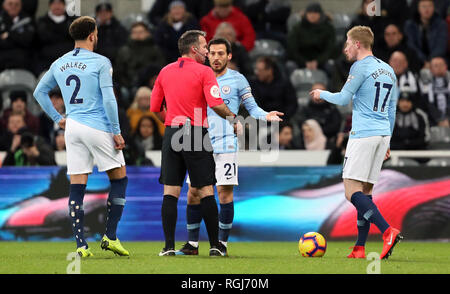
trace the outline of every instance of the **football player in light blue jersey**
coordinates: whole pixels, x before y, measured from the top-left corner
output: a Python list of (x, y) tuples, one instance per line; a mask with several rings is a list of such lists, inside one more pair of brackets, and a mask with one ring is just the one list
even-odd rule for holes
[(313, 90), (310, 94), (315, 101), (322, 99), (334, 104), (347, 105), (351, 100), (353, 105), (352, 126), (344, 160), (343, 177), (346, 198), (357, 208), (357, 218), (358, 238), (348, 258), (365, 258), (365, 244), (370, 228), (370, 224), (374, 223), (383, 235), (384, 244), (379, 258), (386, 259), (390, 256), (395, 245), (403, 238), (398, 230), (388, 224), (372, 200), (373, 187), (379, 176), (383, 161), (390, 157), (389, 145), (395, 122), (395, 115), (398, 96), (397, 81), (394, 71), (389, 65), (373, 56), (372, 51), (374, 36), (370, 28), (365, 26), (357, 26), (349, 30), (344, 51), (349, 61), (355, 61), (351, 68), (347, 82), (339, 93), (332, 93), (320, 90)]
[[(220, 203), (219, 222), (219, 235), (220, 251), (227, 255), (227, 243), (233, 220), (234, 214), (233, 191), (234, 186), (238, 184), (238, 173), (237, 156), (238, 148), (237, 137), (231, 124), (219, 116), (212, 110), (208, 108), (208, 132), (212, 143), (216, 168), (217, 189)], [(244, 76), (237, 71), (227, 68), (228, 62), (232, 59), (231, 44), (224, 38), (214, 38), (208, 43), (209, 54), (208, 58), (212, 68), (216, 75), (222, 98), (230, 110), (237, 115), (240, 106), (242, 103), (251, 116), (257, 119), (272, 121), (282, 121), (281, 117), (283, 113), (276, 111), (266, 112), (257, 105), (253, 96), (248, 82)], [(199, 199), (189, 188), (188, 195), (187, 216), (188, 242), (176, 253), (180, 255), (197, 255), (200, 224), (202, 219), (200, 211)]]
[[(106, 171), (111, 183), (111, 188), (107, 202), (107, 213), (106, 232), (102, 239), (101, 246), (102, 250), (110, 250), (121, 256), (128, 256), (129, 252), (124, 249), (116, 235), (117, 226), (122, 214), (125, 203), (125, 193), (128, 181), (122, 150), (125, 144), (120, 132), (117, 104), (113, 90), (111, 62), (107, 58), (93, 52), (96, 46), (98, 33), (95, 19), (88, 17), (79, 17), (70, 25), (69, 32), (75, 43), (75, 48), (55, 61), (40, 81), (34, 92), (34, 96), (49, 117), (62, 128), (66, 129), (65, 133), (67, 162), (67, 172), (70, 176), (69, 213), (72, 221), (72, 229), (77, 245), (77, 253), (82, 257), (89, 257), (93, 255), (84, 237), (84, 217), (83, 202), (88, 176), (92, 172), (95, 161), (99, 171)], [(54, 108), (47, 93), (56, 86), (60, 87), (62, 93), (66, 110), (66, 117), (62, 117)]]

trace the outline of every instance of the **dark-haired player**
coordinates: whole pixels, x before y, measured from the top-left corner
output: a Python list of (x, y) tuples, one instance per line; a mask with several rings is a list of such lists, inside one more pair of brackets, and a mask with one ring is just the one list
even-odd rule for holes
[[(234, 216), (233, 190), (235, 185), (238, 185), (237, 137), (232, 126), (208, 107), (208, 119), (210, 136), (214, 151), (214, 158), (216, 166), (215, 173), (217, 181), (216, 185), (220, 202), (219, 225), (219, 239), (221, 252), (227, 255), (227, 243)], [(224, 101), (233, 113), (237, 114), (242, 103), (251, 116), (257, 119), (272, 121), (282, 121), (279, 117), (284, 114), (280, 112), (274, 111), (269, 113), (260, 108), (256, 103), (247, 79), (237, 71), (227, 68), (228, 64), (232, 57), (231, 46), (227, 40), (222, 38), (215, 38), (208, 43), (209, 61), (214, 72)], [(199, 197), (190, 186), (188, 193), (187, 218), (188, 242), (176, 253), (182, 255), (197, 255), (200, 225), (202, 218), (200, 212)], [(186, 182), (190, 183), (190, 177)]]
[[(55, 61), (39, 83), (34, 92), (34, 96), (49, 117), (61, 127), (66, 129), (65, 135), (67, 154), (67, 168), (70, 179), (69, 211), (72, 224), (72, 229), (77, 245), (77, 252), (82, 257), (88, 257), (93, 255), (84, 237), (84, 217), (83, 202), (88, 176), (92, 172), (95, 161), (99, 171), (106, 171), (111, 183), (111, 188), (107, 202), (107, 213), (106, 232), (101, 241), (101, 248), (122, 256), (128, 256), (129, 252), (123, 248), (116, 234), (117, 226), (122, 214), (125, 203), (125, 193), (128, 181), (122, 150), (125, 144), (120, 132), (117, 105), (113, 90), (111, 62), (107, 58), (93, 52), (97, 43), (97, 28), (95, 20), (90, 17), (84, 16), (76, 19), (69, 28), (69, 33), (75, 41), (75, 48)], [(54, 109), (48, 94), (57, 84), (61, 90), (66, 108), (66, 119)]]

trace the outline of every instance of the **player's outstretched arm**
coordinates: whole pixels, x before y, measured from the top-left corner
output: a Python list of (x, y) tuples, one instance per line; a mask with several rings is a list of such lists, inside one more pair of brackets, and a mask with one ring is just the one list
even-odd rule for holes
[(257, 119), (271, 121), (281, 121), (283, 120), (279, 117), (284, 115), (284, 113), (277, 111), (266, 112), (261, 108), (258, 106), (254, 98), (250, 97), (243, 100), (243, 102), (244, 106), (251, 116)]

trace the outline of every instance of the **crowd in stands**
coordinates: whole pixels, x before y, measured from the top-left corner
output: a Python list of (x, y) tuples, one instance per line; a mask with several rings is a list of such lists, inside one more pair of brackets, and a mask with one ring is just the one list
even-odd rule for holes
[[(165, 127), (149, 109), (152, 88), (160, 69), (178, 58), (177, 40), (186, 30), (201, 29), (207, 33), (207, 41), (216, 36), (227, 38), (232, 45), (233, 57), (228, 67), (241, 71), (248, 79), (257, 103), (266, 111), (277, 110), (284, 113), (283, 122), (275, 135), (280, 149), (331, 150), (329, 163), (341, 164), (351, 127), (351, 108), (337, 106), (324, 102), (314, 103), (307, 95), (313, 89), (339, 91), (346, 81), (351, 64), (342, 53), (346, 31), (354, 25), (369, 25), (375, 34), (374, 55), (392, 66), (397, 77), (400, 91), (395, 128), (391, 143), (392, 150), (420, 150), (433, 149), (431, 132), (437, 128), (449, 135), (450, 99), (450, 74), (448, 67), (450, 52), (450, 0), (381, 0), (381, 15), (374, 15), (373, 0), (362, 0), (360, 7), (348, 8), (347, 16), (327, 10), (319, 2), (311, 2), (303, 11), (294, 11), (290, 0), (178, 0), (174, 1), (156, 0), (148, 14), (128, 25), (116, 17), (112, 5), (106, 1), (99, 2), (93, 13), (98, 25), (98, 44), (96, 52), (109, 58), (114, 66), (114, 88), (119, 107), (119, 117), (123, 135), (127, 143), (125, 154), (127, 165), (151, 165), (152, 161), (145, 157), (145, 151), (160, 150)], [(65, 150), (64, 132), (42, 112), (32, 110), (31, 106), (34, 101), (29, 91), (2, 84), (2, 75), (10, 74), (12, 70), (27, 70), (38, 80), (58, 57), (73, 49), (73, 42), (67, 31), (74, 18), (67, 14), (65, 0), (49, 0), (47, 14), (36, 17), (38, 0), (0, 0), (0, 150), (7, 153), (2, 165), (55, 165), (54, 151)], [(57, 88), (48, 93), (52, 103), (62, 115), (65, 111), (61, 91)], [(240, 114), (246, 116), (245, 110), (241, 109)]]

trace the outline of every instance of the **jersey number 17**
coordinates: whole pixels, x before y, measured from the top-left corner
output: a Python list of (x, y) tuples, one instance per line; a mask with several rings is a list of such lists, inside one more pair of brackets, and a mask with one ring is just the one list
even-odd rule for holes
[(381, 87), (387, 89), (389, 89), (388, 90), (382, 104), (381, 108), (381, 112), (384, 112), (386, 104), (392, 89), (393, 85), (388, 83), (385, 83), (381, 84), (380, 82), (376, 82), (375, 85), (376, 88), (376, 92), (374, 104), (373, 111), (378, 111), (378, 106), (380, 93)]

